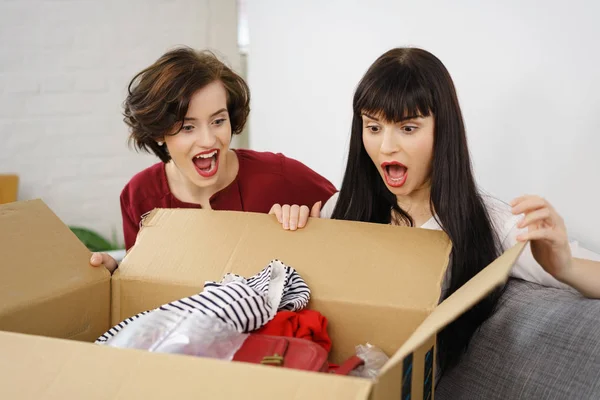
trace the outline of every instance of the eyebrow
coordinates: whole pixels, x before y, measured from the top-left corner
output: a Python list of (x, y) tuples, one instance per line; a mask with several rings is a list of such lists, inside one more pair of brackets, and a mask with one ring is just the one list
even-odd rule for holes
[[(408, 116), (404, 117), (399, 121), (397, 122), (403, 122), (417, 119), (424, 118), (423, 116), (419, 115), (411, 115), (413, 116)], [(366, 117), (375, 121), (380, 122), (379, 119), (368, 114), (364, 113), (361, 114)]]
[(225, 112), (228, 110), (225, 108), (223, 108), (217, 111), (210, 115), (212, 116), (209, 117), (213, 117), (223, 112)]
[[(210, 117), (211, 118), (215, 116), (224, 112), (227, 112), (227, 109), (225, 108), (223, 108), (211, 114)], [(197, 121), (197, 119), (195, 118), (190, 117), (186, 117), (185, 116), (184, 121)]]
[(369, 115), (365, 113), (362, 113), (362, 115), (368, 118), (379, 122), (379, 119), (375, 117)]

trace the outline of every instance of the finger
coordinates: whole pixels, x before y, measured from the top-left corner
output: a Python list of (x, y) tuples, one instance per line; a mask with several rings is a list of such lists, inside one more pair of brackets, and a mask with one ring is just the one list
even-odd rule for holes
[(105, 253), (93, 253), (90, 260), (90, 264), (95, 267), (99, 267), (103, 265), (108, 270), (112, 273), (116, 269), (118, 265), (116, 261), (109, 255)]
[(315, 203), (312, 208), (310, 212), (310, 217), (317, 218), (321, 217), (320, 216), (321, 207), (322, 203), (320, 200), (319, 202)]
[(541, 197), (537, 196), (523, 196), (522, 198), (523, 200), (515, 206), (512, 210), (513, 214), (525, 214), (539, 210), (544, 208), (548, 209), (550, 214), (547, 220), (551, 221), (551, 225), (554, 226), (565, 227), (564, 220), (552, 205), (552, 204), (545, 199)]
[(288, 204), (282, 206), (282, 216), (283, 228), (285, 229), (289, 229), (290, 209), (291, 208), (290, 205), (286, 205)]
[(549, 208), (545, 207), (540, 209), (527, 213), (524, 217), (518, 224), (518, 228), (524, 228), (533, 224), (541, 224), (545, 222), (550, 226), (554, 225), (551, 220), (552, 214)]
[(290, 217), (289, 222), (290, 226), (290, 230), (296, 230), (298, 226), (300, 210), (300, 206), (298, 205), (292, 205), (290, 209)]
[(301, 206), (299, 212), (298, 228), (303, 228), (305, 227), (310, 214), (310, 209), (306, 206)]
[(92, 267), (97, 267), (102, 266), (103, 262), (102, 261), (102, 254), (100, 253), (93, 253), (90, 259), (90, 265), (94, 266)]
[(102, 262), (105, 267), (105, 268), (109, 270), (111, 274), (115, 271), (118, 265), (115, 259), (113, 258), (109, 255), (105, 253), (102, 253)]
[(531, 204), (532, 202), (536, 203), (543, 203), (544, 201), (545, 200), (541, 197), (536, 195), (525, 195), (518, 197), (511, 201), (510, 205), (514, 208), (518, 206), (522, 206), (524, 204)]
[(528, 196), (515, 204), (512, 208), (512, 214), (520, 214), (536, 210), (547, 206), (547, 202), (542, 198), (538, 196)]
[(560, 242), (560, 233), (553, 229), (537, 229), (539, 230), (534, 230), (521, 234), (517, 236), (517, 240), (522, 242), (526, 241), (539, 240), (547, 240), (555, 242)]
[(274, 204), (269, 212), (269, 214), (274, 214), (276, 217), (279, 223), (282, 223), (282, 208), (280, 204)]

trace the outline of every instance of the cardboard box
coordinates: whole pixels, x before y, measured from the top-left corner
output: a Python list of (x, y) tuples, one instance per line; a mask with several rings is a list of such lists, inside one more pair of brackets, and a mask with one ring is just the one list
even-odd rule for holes
[[(297, 232), (284, 231), (272, 215), (202, 210), (154, 210), (146, 220), (135, 245), (111, 279), (106, 269), (89, 267), (89, 252), (43, 202), (37, 200), (0, 206), (0, 253), (2, 257), (0, 289), (0, 331), (0, 386), (1, 399), (195, 399), (199, 398), (222, 399), (247, 398), (266, 399), (363, 399), (432, 398), (436, 333), (504, 281), (525, 244), (513, 246), (447, 300), (437, 305), (451, 246), (444, 232), (333, 220), (311, 220), (306, 228)], [(376, 381), (242, 363), (104, 347), (90, 343), (116, 323), (134, 314), (201, 291), (206, 280), (219, 280), (229, 271), (245, 276), (254, 275), (276, 257), (297, 270), (312, 290), (310, 307), (326, 315), (333, 344), (331, 360), (338, 363), (354, 353), (355, 346), (369, 342), (382, 348), (391, 358)]]
[(17, 201), (19, 179), (18, 175), (12, 175), (0, 174), (0, 204), (3, 204)]

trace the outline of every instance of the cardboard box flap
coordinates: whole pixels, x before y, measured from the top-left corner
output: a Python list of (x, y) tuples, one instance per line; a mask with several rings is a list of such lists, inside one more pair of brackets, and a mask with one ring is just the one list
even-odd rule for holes
[(436, 307), (435, 309), (415, 331), (411, 336), (390, 359), (381, 372), (381, 377), (396, 366), (400, 365), (406, 356), (425, 343), (434, 335), (481, 300), (495, 288), (505, 283), (514, 264), (525, 247), (527, 243), (518, 243), (505, 252), (488, 266)]
[(118, 280), (167, 282), (201, 290), (206, 280), (220, 281), (225, 273), (231, 272), (248, 277), (254, 275), (274, 259), (278, 259), (297, 270), (311, 288), (314, 299), (400, 307), (410, 309), (432, 308), (438, 303), (440, 290), (451, 247), (447, 235), (439, 231), (335, 220), (311, 219), (304, 229), (296, 231), (284, 231), (273, 215), (226, 211), (215, 211), (195, 209), (160, 209), (152, 212), (145, 220), (135, 245), (121, 264)]
[(0, 399), (39, 399), (52, 400), (75, 399), (158, 399), (194, 400), (201, 399), (343, 399), (367, 400), (373, 384), (367, 379), (344, 377), (236, 362), (229, 362), (188, 356), (152, 353), (143, 351), (108, 348), (104, 346), (0, 332)]
[[(108, 316), (110, 309), (110, 274), (103, 268), (92, 268), (89, 264), (90, 252), (45, 204), (39, 200), (11, 203), (0, 206), (0, 253), (2, 257), (0, 269), (2, 276), (0, 280), (0, 329), (65, 337), (79, 337), (91, 329), (90, 337), (100, 331), (109, 323)], [(94, 321), (98, 312), (103, 313), (103, 322)], [(78, 292), (85, 293), (85, 301), (72, 294)], [(43, 320), (34, 320), (39, 317)]]

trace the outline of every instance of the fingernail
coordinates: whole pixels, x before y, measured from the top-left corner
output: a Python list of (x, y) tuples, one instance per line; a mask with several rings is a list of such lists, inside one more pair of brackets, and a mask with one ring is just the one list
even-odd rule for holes
[(295, 224), (291, 224), (290, 227), (291, 230), (295, 230), (296, 229), (296, 225)]
[(286, 222), (285, 221), (283, 225), (284, 229), (288, 229), (289, 228), (289, 224)]

